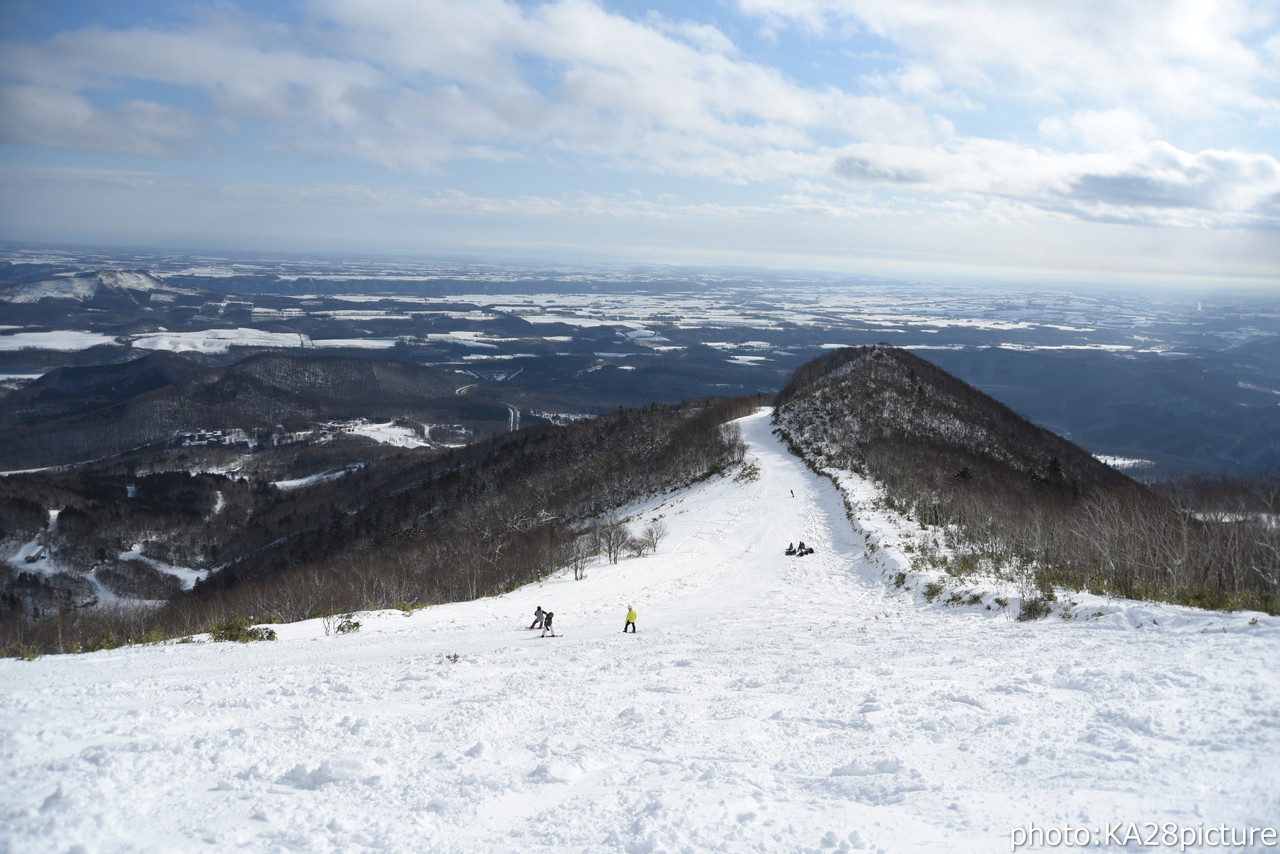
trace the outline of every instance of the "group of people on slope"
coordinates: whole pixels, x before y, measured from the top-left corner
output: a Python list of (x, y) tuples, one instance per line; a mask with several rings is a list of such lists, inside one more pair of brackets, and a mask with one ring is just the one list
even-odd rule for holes
[[(527, 628), (532, 629), (542, 628), (543, 632), (542, 637), (549, 635), (556, 636), (552, 628), (554, 613), (549, 611), (544, 611), (539, 604), (535, 610), (533, 623)], [(632, 606), (629, 604), (623, 631), (625, 634), (630, 629), (630, 633), (636, 633), (635, 623), (638, 615)]]
[(544, 637), (549, 633), (553, 636), (555, 636), (552, 626), (554, 616), (554, 612), (545, 611), (538, 605), (534, 615), (534, 622), (527, 628), (531, 629), (542, 628), (543, 632), (542, 637)]
[(785, 552), (786, 555), (793, 556), (802, 556), (813, 553), (814, 549), (812, 547), (808, 547), (803, 541), (800, 541), (798, 547), (794, 544), (789, 544)]

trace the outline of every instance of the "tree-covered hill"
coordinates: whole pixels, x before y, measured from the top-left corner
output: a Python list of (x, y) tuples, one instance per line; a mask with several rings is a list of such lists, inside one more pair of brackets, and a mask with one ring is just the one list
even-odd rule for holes
[(1139, 485), (1059, 436), (1035, 425), (993, 399), (910, 352), (885, 346), (837, 350), (802, 367), (779, 396), (776, 423), (790, 444), (815, 467), (860, 471), (880, 482), (894, 507), (943, 532), (946, 551), (934, 558), (953, 575), (989, 574), (1015, 579), (1048, 600), (1059, 589), (1076, 589), (1215, 607), (1280, 611), (1280, 533), (1275, 525), (1280, 499), (1274, 479), (1198, 481), (1194, 489)]

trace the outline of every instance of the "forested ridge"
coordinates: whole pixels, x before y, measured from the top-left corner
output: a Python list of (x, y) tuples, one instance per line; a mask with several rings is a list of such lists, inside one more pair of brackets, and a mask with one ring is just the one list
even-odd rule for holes
[[(451, 450), (395, 449), (351, 440), (247, 456), (224, 448), (194, 449), (176, 456), (124, 458), (77, 470), (16, 475), (0, 481), (0, 539), (11, 545), (43, 534), (53, 557), (69, 571), (42, 579), (13, 563), (3, 571), (6, 646), (53, 651), (188, 634), (231, 621), (282, 622), (361, 610), (466, 600), (510, 590), (571, 566), (578, 576), (592, 555), (615, 561), (623, 549), (652, 550), (662, 535), (661, 519), (618, 519), (617, 509), (730, 469), (742, 460), (743, 446), (730, 421), (772, 401), (779, 434), (814, 470), (852, 470), (877, 480), (890, 507), (918, 521), (925, 535), (914, 557), (921, 568), (939, 568), (960, 581), (992, 576), (1020, 584), (1025, 617), (1042, 616), (1057, 593), (1072, 589), (1230, 609), (1280, 610), (1280, 547), (1276, 523), (1280, 494), (1274, 479), (1203, 478), (1142, 486), (916, 355), (886, 346), (833, 351), (801, 368), (774, 401), (754, 396), (620, 410), (565, 426), (535, 425)], [(165, 599), (161, 608), (81, 608), (101, 588), (121, 597)], [(206, 573), (192, 590), (150, 565), (153, 560)], [(327, 471), (293, 489), (268, 481)], [(238, 459), (250, 469), (212, 473)]]
[(1074, 589), (1213, 607), (1280, 611), (1280, 491), (1274, 478), (1201, 478), (1146, 487), (1113, 470), (1067, 440), (1037, 426), (986, 395), (908, 351), (882, 346), (833, 351), (801, 368), (780, 394), (776, 422), (793, 449), (817, 466), (859, 471), (881, 482), (893, 506), (941, 532), (936, 551), (920, 554), (922, 564), (940, 564), (958, 579), (985, 573), (1017, 580), (1027, 590), (1029, 607), (1041, 613), (1056, 589)]
[[(6, 538), (25, 537), (45, 522), (48, 502), (66, 502), (50, 540), (55, 558), (82, 566), (85, 574), (64, 573), (70, 593), (83, 592), (90, 574), (105, 586), (121, 583), (118, 552), (134, 539), (146, 540), (148, 557), (212, 569), (206, 579), (187, 592), (148, 586), (173, 583), (133, 565), (127, 592), (169, 599), (161, 608), (74, 608), (56, 600), (31, 622), (23, 572), (13, 573), (5, 595), (7, 642), (51, 651), (90, 647), (108, 635), (116, 641), (190, 633), (227, 620), (286, 621), (369, 608), (418, 606), (504, 592), (600, 552), (615, 557), (622, 546), (645, 549), (643, 530), (609, 514), (629, 502), (680, 487), (727, 469), (742, 458), (742, 441), (726, 423), (760, 405), (758, 397), (627, 409), (563, 427), (541, 425), (496, 437), (445, 454), (396, 452), (305, 488), (283, 491), (261, 481), (246, 482), (220, 475), (169, 473), (131, 479), (119, 474), (26, 476), (5, 479), (0, 524)], [(200, 541), (200, 531), (220, 533)]]
[(0, 465), (25, 468), (81, 462), (144, 446), (163, 447), (180, 431), (233, 429), (264, 437), (314, 425), (319, 420), (365, 417), (408, 418), (429, 423), (463, 423), (494, 430), (506, 424), (509, 412), (503, 404), (482, 395), (456, 395), (466, 378), (451, 371), (387, 359), (320, 352), (267, 352), (252, 355), (232, 365), (213, 365), (168, 353), (154, 353), (117, 365), (59, 368), (7, 397), (0, 409)]

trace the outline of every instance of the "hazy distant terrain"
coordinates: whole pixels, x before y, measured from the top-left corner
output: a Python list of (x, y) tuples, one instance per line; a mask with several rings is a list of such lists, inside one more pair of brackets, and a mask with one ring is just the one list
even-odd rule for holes
[[(484, 434), (535, 420), (580, 416), (657, 401), (777, 391), (794, 368), (832, 347), (884, 342), (909, 348), (1095, 454), (1148, 461), (1139, 476), (1175, 471), (1259, 471), (1280, 467), (1280, 298), (1263, 292), (1178, 293), (1071, 286), (1045, 287), (900, 281), (817, 274), (669, 268), (561, 268), (395, 259), (243, 258), (12, 249), (0, 271), (0, 373), (6, 385), (5, 424), (32, 391), (19, 391), (57, 367), (109, 365), (168, 350), (199, 366), (231, 365), (264, 350), (327, 352), (428, 366), (436, 377), (455, 376), (459, 405), (469, 394), (486, 405), (461, 415), (439, 410), (440, 423), (463, 422)], [(76, 391), (45, 377), (46, 399)], [(257, 426), (192, 423), (185, 430)]]

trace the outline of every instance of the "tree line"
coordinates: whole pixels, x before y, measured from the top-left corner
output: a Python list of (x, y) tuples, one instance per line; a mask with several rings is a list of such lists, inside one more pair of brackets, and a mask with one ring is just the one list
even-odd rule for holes
[(600, 554), (612, 563), (628, 550), (639, 555), (655, 549), (666, 532), (662, 520), (642, 520), (632, 526), (615, 516), (620, 506), (710, 477), (740, 462), (745, 449), (740, 436), (727, 422), (755, 410), (761, 398), (711, 399), (621, 411), (559, 427), (539, 425), (435, 456), (399, 454), (305, 490), (254, 505), (252, 484), (245, 487), (247, 504), (259, 510), (244, 515), (239, 531), (255, 548), (242, 552), (191, 590), (178, 593), (159, 608), (65, 608), (41, 621), (6, 620), (3, 643), (49, 652), (91, 648), (107, 637), (119, 641), (188, 635), (244, 616), (258, 622), (284, 622), (364, 609), (400, 607), (465, 600), (505, 592), (571, 566), (580, 578), (589, 556)]
[(1108, 467), (1071, 443), (1037, 426), (963, 382), (910, 353), (885, 346), (836, 351), (801, 368), (780, 395), (777, 422), (795, 449), (819, 465), (862, 471), (883, 484), (889, 501), (899, 510), (940, 532), (936, 551), (922, 558), (939, 562), (955, 576), (985, 572), (1017, 579), (1032, 599), (1042, 604), (1059, 588), (1225, 609), (1249, 608), (1280, 614), (1280, 482), (1273, 475), (1256, 478), (1192, 478), (1144, 486)]

